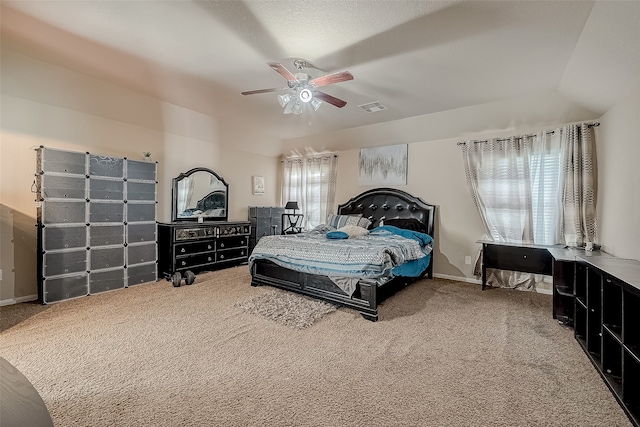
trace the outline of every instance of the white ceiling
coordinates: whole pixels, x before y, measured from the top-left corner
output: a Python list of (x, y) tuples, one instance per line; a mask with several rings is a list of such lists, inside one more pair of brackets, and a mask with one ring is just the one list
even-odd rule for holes
[[(239, 125), (252, 121), (267, 136), (283, 140), (311, 135), (543, 93), (562, 94), (577, 106), (600, 115), (640, 82), (640, 1), (373, 1), (317, 0), (227, 1), (2, 1), (2, 43), (6, 47), (152, 96)], [(313, 77), (348, 69), (354, 76), (354, 80), (327, 86), (322, 90), (349, 103), (342, 109), (324, 103), (318, 111), (298, 115), (283, 115), (275, 93), (242, 96), (241, 91), (286, 86), (285, 80), (265, 64), (270, 61), (280, 62), (293, 71), (293, 59), (303, 58), (313, 66), (306, 71)], [(378, 100), (389, 109), (369, 114), (357, 106)]]

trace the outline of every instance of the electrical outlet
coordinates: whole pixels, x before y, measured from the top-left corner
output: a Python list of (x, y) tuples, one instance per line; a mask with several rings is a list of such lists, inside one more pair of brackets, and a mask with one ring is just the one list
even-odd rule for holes
[(465, 264), (470, 265), (471, 263), (471, 258), (470, 256), (466, 256), (465, 259)]

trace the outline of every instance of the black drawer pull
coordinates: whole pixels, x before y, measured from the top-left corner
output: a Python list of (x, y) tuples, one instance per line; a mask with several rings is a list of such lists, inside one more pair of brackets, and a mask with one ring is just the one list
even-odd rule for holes
[(525, 255), (523, 255), (523, 258), (525, 259), (528, 257)]

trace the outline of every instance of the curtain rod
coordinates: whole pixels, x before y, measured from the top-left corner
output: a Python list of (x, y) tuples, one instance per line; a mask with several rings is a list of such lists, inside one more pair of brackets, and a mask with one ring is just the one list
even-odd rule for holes
[[(588, 128), (595, 127), (597, 127), (601, 124), (598, 122), (587, 124)], [(514, 138), (516, 139), (521, 139), (524, 137), (532, 137), (536, 135), (537, 134), (529, 134), (522, 136)], [(489, 141), (487, 140), (474, 140), (476, 141), (471, 141), (469, 142), (478, 143), (484, 143)], [(495, 140), (498, 141), (505, 141), (510, 139), (512, 138), (499, 138)], [(553, 131), (547, 131), (545, 132), (548, 136), (549, 135), (555, 134), (555, 131), (551, 130)], [(464, 142), (457, 142), (457, 145), (463, 145), (467, 143), (468, 142), (462, 141)]]
[(281, 160), (281, 163), (284, 163), (285, 161), (298, 160), (304, 160), (312, 158), (323, 157), (330, 157), (339, 158), (338, 154), (317, 154), (319, 155), (315, 155), (303, 157), (292, 157)]

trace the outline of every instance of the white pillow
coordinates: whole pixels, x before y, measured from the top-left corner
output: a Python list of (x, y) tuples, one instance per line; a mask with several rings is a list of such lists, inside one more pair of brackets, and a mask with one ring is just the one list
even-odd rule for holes
[(342, 227), (337, 230), (346, 233), (350, 237), (356, 237), (363, 236), (369, 234), (369, 230), (365, 228), (355, 225), (353, 225), (349, 224)]

